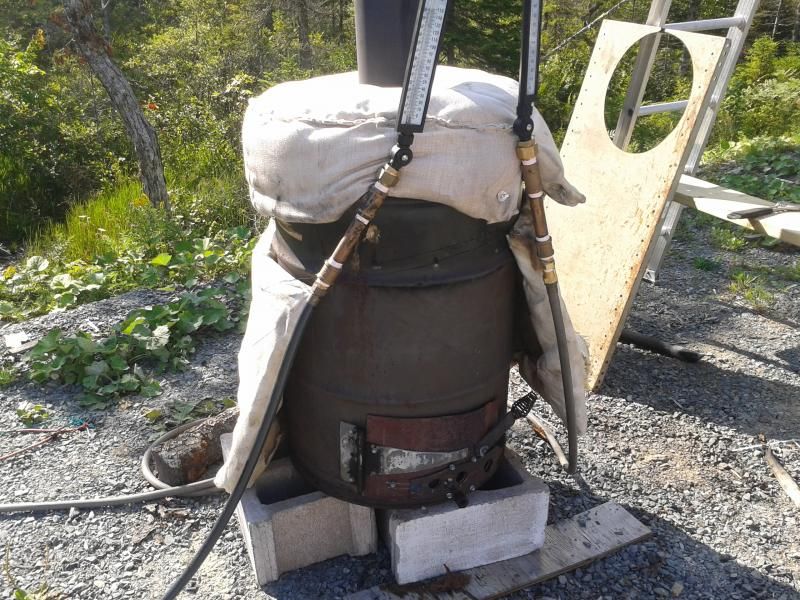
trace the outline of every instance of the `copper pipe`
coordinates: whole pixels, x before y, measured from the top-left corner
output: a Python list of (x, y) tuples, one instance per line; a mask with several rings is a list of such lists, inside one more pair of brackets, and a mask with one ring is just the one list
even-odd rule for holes
[(576, 409), (567, 339), (561, 305), (552, 239), (549, 233), (544, 207), (544, 191), (542, 186), (535, 142), (531, 140), (519, 140), (517, 148), (517, 154), (521, 162), (521, 173), (525, 188), (525, 194), (531, 210), (535, 239), (529, 248), (532, 260), (541, 262), (543, 269), (543, 277), (553, 318), (559, 355), (569, 443), (567, 472), (571, 474), (577, 470), (578, 449)]

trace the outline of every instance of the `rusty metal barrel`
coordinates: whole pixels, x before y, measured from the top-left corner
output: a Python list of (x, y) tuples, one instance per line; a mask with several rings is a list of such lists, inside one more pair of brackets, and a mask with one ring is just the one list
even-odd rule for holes
[[(295, 466), (314, 486), (333, 496), (356, 503), (379, 507), (413, 507), (461, 497), (490, 479), (502, 457), (502, 443), (478, 460), (470, 450), (505, 415), (509, 366), (512, 359), (513, 301), (516, 269), (505, 237), (510, 224), (489, 225), (446, 206), (419, 200), (389, 198), (380, 212), (359, 251), (313, 316), (301, 344), (284, 397), (290, 452)], [(281, 263), (298, 278), (311, 280), (340, 237), (352, 215), (346, 214), (336, 223), (317, 225), (279, 222), (277, 243), (298, 257), (294, 264)]]

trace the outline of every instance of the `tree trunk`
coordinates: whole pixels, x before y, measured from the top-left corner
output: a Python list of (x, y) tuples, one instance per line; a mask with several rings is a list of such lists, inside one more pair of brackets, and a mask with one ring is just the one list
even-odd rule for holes
[(792, 28), (791, 42), (800, 42), (800, 0), (797, 0), (795, 11), (793, 29)]
[(310, 30), (307, 0), (298, 0), (295, 2), (298, 33), (298, 40), (300, 44), (300, 49), (299, 62), (301, 67), (309, 70), (312, 66), (312, 52), (310, 40)]
[(771, 37), (774, 41), (776, 35), (778, 24), (779, 24), (780, 14), (782, 7), (782, 0), (779, 0), (773, 25)]
[(128, 80), (109, 56), (105, 42), (96, 32), (93, 21), (91, 0), (63, 0), (66, 18), (76, 46), (106, 90), (113, 105), (121, 117), (127, 134), (133, 146), (138, 160), (143, 190), (153, 205), (169, 208), (167, 191), (159, 145), (155, 130), (145, 118)]

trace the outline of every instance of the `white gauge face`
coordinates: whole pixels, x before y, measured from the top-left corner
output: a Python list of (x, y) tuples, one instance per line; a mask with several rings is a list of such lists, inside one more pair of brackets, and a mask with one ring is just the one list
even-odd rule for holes
[(413, 52), (413, 56), (407, 91), (402, 109), (401, 125), (420, 127), (424, 124), (426, 106), (434, 70), (436, 64), (438, 51), (448, 4), (448, 0), (425, 0), (420, 25), (419, 32)]
[(526, 96), (534, 96), (536, 93), (536, 81), (538, 65), (539, 47), (539, 22), (541, 7), (541, 0), (533, 0), (531, 3), (530, 22), (528, 26), (528, 54), (526, 80)]

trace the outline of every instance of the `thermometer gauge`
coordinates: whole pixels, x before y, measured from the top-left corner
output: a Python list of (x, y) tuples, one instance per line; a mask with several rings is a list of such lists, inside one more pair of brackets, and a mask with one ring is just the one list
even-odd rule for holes
[(411, 51), (407, 65), (403, 90), (398, 111), (397, 131), (402, 134), (410, 134), (421, 132), (424, 127), (437, 61), (441, 46), (445, 21), (452, 0), (421, 0), (417, 17)]

